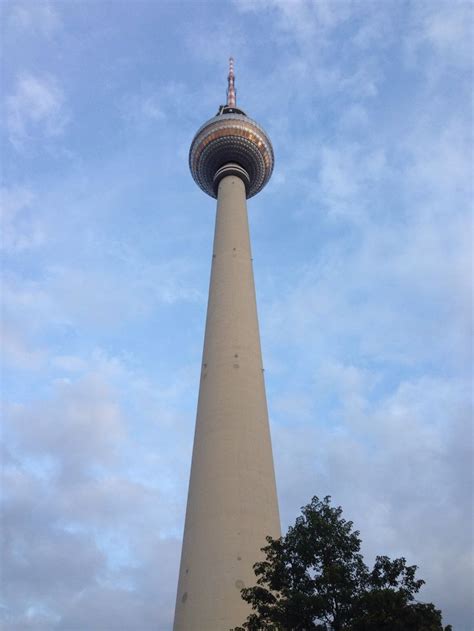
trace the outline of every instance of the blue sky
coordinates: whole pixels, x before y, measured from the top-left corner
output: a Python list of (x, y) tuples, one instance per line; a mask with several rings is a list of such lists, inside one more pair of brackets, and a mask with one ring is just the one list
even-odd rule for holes
[(2, 258), (4, 426), (2, 615), (9, 630), (171, 630), (192, 444), (209, 275), (215, 204), (196, 187), (188, 171), (187, 154), (195, 130), (224, 103), (228, 55), (235, 55), (238, 104), (267, 129), (275, 148), (276, 169), (266, 189), (249, 203), (256, 286), (282, 524), (285, 530), (312, 495), (331, 495), (360, 530), (368, 562), (377, 554), (406, 557), (428, 582), (420, 597), (439, 606), (456, 631), (470, 629), (472, 573), (471, 291), (472, 185), (472, 4), (468, 2), (375, 2), (257, 0), (228, 2), (3, 2), (2, 7)]

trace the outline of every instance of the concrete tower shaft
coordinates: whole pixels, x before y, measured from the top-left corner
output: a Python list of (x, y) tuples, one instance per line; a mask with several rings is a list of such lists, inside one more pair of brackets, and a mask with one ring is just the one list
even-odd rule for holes
[(240, 595), (241, 588), (256, 583), (252, 566), (261, 557), (266, 535), (279, 537), (280, 528), (260, 343), (246, 202), (249, 183), (249, 174), (242, 165), (231, 160), (219, 166), (213, 174), (218, 202), (196, 425), (174, 625), (174, 631), (225, 631), (242, 623), (250, 611)]

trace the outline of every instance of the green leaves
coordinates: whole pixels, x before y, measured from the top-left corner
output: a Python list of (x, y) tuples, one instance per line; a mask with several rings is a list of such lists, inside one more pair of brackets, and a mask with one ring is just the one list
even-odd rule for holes
[(257, 580), (256, 587), (242, 589), (242, 598), (252, 606), (253, 612), (241, 626), (232, 631), (311, 631), (442, 631), (441, 612), (432, 605), (415, 602), (415, 596), (425, 582), (415, 578), (417, 566), (407, 566), (404, 558), (392, 560), (385, 556), (377, 556), (372, 571), (366, 566), (360, 553), (361, 542), (358, 531), (353, 529), (353, 522), (343, 519), (341, 507), (332, 508), (329, 496), (322, 499), (313, 497), (286, 535), (277, 540), (267, 536), (267, 544), (263, 549), (266, 559), (253, 565)]

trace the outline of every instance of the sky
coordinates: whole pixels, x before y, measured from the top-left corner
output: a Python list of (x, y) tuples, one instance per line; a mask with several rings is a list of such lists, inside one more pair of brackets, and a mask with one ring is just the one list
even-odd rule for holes
[(419, 599), (437, 604), (455, 631), (472, 629), (472, 304), (472, 3), (456, 1), (242, 0), (219, 2), (85, 1), (42, 2), (2, 2), (2, 346), (2, 511), (1, 616), (8, 631), (171, 631), (197, 400), (216, 202), (199, 190), (188, 171), (187, 156), (194, 133), (225, 101), (228, 56), (235, 56), (237, 103), (267, 130), (277, 159), (271, 182), (248, 203), (266, 383), (282, 526), (284, 532), (312, 496), (330, 496), (360, 531), (367, 564), (378, 554), (404, 556), (426, 582)]

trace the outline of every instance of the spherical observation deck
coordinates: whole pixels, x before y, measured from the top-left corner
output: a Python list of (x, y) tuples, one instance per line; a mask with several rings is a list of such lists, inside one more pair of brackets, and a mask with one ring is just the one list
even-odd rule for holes
[(245, 182), (247, 198), (254, 196), (265, 186), (271, 176), (274, 164), (274, 157), (272, 145), (266, 133), (256, 122), (251, 119), (239, 108), (226, 106), (221, 107), (217, 115), (205, 123), (197, 132), (192, 142), (189, 155), (189, 163), (192, 176), (201, 189), (212, 197), (216, 198), (219, 181), (228, 171), (222, 169), (225, 165), (230, 164), (234, 165), (234, 174), (240, 175), (241, 169), (245, 171), (242, 178)]

